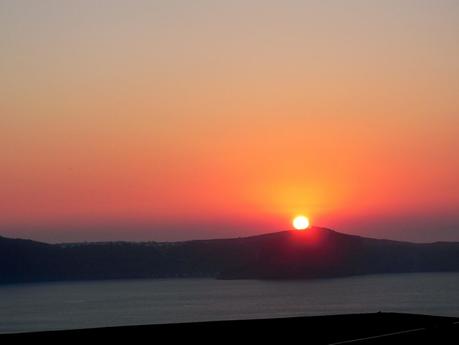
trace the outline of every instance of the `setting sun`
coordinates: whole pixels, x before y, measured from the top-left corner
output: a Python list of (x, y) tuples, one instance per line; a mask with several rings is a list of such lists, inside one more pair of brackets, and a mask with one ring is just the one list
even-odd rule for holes
[(308, 228), (310, 224), (310, 222), (308, 218), (304, 216), (300, 215), (302, 216), (296, 216), (293, 220), (293, 227), (297, 230), (304, 230)]

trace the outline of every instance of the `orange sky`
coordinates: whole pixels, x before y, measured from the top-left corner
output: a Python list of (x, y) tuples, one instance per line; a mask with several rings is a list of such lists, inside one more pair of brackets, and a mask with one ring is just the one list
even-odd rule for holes
[(150, 239), (167, 240), (246, 235), (288, 229), (291, 217), (299, 212), (310, 216), (313, 224), (361, 235), (420, 241), (459, 240), (459, 10), (457, 1), (352, 1), (310, 2), (238, 1), (224, 2), (138, 1), (45, 1), (0, 1), (0, 158), (0, 234), (51, 241), (122, 239)]

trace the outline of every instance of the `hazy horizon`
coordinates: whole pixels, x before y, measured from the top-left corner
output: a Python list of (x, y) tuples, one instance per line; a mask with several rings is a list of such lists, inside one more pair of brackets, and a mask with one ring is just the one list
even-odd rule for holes
[(228, 2), (200, 1), (32, 1), (0, 0), (0, 114), (0, 235), (54, 242), (121, 240), (179, 240), (246, 236), (289, 229), (293, 215), (306, 214), (314, 225), (362, 236), (421, 242), (459, 241), (459, 2), (451, 0), (433, 1), (232, 1)]
[[(297, 231), (291, 227), (275, 229), (262, 229), (257, 231), (251, 228), (223, 227), (214, 227), (219, 230), (210, 233), (200, 231), (201, 224), (195, 224), (188, 226), (158, 229), (148, 224), (133, 227), (131, 223), (114, 226), (103, 227), (94, 225), (67, 228), (59, 227), (51, 227), (41, 228), (33, 227), (17, 229), (13, 228), (0, 232), (0, 236), (12, 238), (25, 239), (54, 244), (65, 243), (106, 242), (115, 242), (119, 241), (128, 242), (174, 242), (217, 239), (240, 238), (286, 231)], [(453, 242), (459, 242), (459, 238), (455, 240), (456, 228), (451, 228), (450, 235), (443, 238), (433, 235), (431, 231), (420, 234), (418, 228), (407, 229), (411, 231), (401, 236), (397, 230), (404, 229), (401, 225), (392, 229), (383, 229), (376, 227), (371, 235), (354, 231), (344, 231), (338, 228), (316, 225), (310, 227), (328, 229), (341, 233), (377, 239), (383, 239), (416, 243)], [(66, 235), (63, 240), (59, 240), (59, 236), (64, 230)], [(412, 233), (418, 235), (415, 239)]]

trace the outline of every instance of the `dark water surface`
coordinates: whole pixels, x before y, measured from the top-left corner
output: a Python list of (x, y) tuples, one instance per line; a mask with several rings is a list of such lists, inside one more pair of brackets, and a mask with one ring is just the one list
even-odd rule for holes
[(206, 279), (127, 280), (38, 283), (0, 286), (0, 332), (32, 331), (142, 324), (217, 320), (283, 317), (384, 311), (428, 314), (450, 316), (459, 316), (459, 273), (420, 273), (413, 274), (375, 275), (344, 278), (291, 281), (271, 281), (239, 280), (229, 281)]

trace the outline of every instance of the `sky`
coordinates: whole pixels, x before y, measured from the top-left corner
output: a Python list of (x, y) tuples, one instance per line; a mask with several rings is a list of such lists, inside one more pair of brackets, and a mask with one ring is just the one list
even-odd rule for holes
[(313, 225), (364, 236), (423, 242), (459, 239), (459, 2), (441, 0), (351, 1), (174, 1), (49, 1), (0, 0), (0, 235), (52, 242), (115, 240), (178, 240), (243, 236), (290, 229), (293, 215), (306, 214)]

